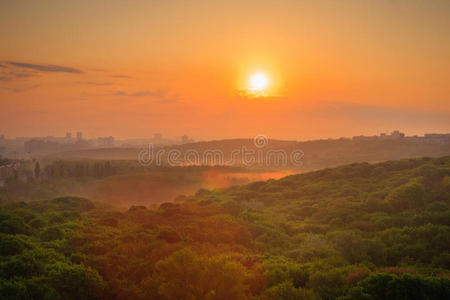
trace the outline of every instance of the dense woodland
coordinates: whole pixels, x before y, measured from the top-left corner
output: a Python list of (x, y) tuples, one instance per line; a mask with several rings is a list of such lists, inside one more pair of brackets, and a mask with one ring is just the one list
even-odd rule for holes
[(156, 209), (132, 205), (127, 211), (118, 211), (87, 199), (76, 197), (60, 197), (56, 199), (24, 202), (7, 198), (0, 210), (0, 298), (5, 299), (450, 299), (450, 157), (399, 160), (375, 164), (359, 163), (266, 181), (231, 187), (227, 189), (199, 190), (192, 196), (179, 196), (173, 202), (163, 203)]
[(159, 166), (142, 167), (135, 161), (74, 160), (31, 160), (20, 163), (18, 168), (12, 172), (11, 176), (4, 178), (0, 177), (0, 203), (24, 201), (48, 200), (69, 195), (87, 198), (93, 201), (104, 202), (122, 208), (128, 209), (130, 205), (135, 204), (151, 206), (162, 202), (169, 201), (181, 194), (192, 194), (201, 188), (226, 187), (232, 185), (248, 183), (264, 176), (259, 176), (265, 170), (250, 170), (238, 167), (212, 166), (193, 166), (181, 167)]

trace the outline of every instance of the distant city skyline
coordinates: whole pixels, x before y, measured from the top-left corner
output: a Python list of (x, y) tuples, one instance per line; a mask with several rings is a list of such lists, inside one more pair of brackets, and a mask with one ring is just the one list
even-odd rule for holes
[(187, 135), (203, 140), (252, 137), (260, 133), (278, 139), (303, 140), (379, 133), (398, 129), (410, 135), (431, 132), (450, 132), (450, 0), (368, 1), (353, 0), (279, 1), (272, 0), (224, 1), (213, 0), (171, 1), (25, 1), (0, 1), (0, 131), (7, 136), (59, 135), (69, 127), (83, 132), (87, 137), (113, 135), (118, 138), (136, 138), (147, 137), (159, 132), (168, 137)]
[[(86, 135), (81, 131), (83, 139), (95, 139), (100, 138), (113, 137), (118, 140), (128, 140), (151, 139), (176, 140), (185, 141), (189, 141), (193, 139), (197, 141), (203, 141), (227, 139), (242, 138), (253, 138), (253, 136), (239, 136), (220, 138), (203, 139), (181, 133), (181, 134), (173, 136), (167, 136), (160, 132), (158, 132), (144, 136), (123, 137), (117, 136), (111, 133), (106, 135)], [(446, 131), (425, 131), (421, 130), (420, 133), (411, 132), (407, 132), (401, 129), (392, 128), (394, 129), (382, 130), (371, 133), (358, 133), (354, 135), (345, 136), (323, 137), (317, 137), (309, 139), (304, 139), (294, 138), (285, 140), (297, 140), (302, 141), (309, 140), (328, 139), (349, 138), (361, 136), (379, 136), (384, 134), (388, 135), (396, 132), (400, 132), (407, 136), (423, 136), (429, 134), (449, 134), (450, 130)], [(76, 131), (65, 131), (64, 134), (48, 135), (32, 135), (10, 136), (0, 132), (0, 138), (9, 139), (18, 139), (47, 138), (76, 139)], [(283, 140), (280, 138), (269, 136), (267, 138)], [(69, 137), (67, 136), (73, 134)]]

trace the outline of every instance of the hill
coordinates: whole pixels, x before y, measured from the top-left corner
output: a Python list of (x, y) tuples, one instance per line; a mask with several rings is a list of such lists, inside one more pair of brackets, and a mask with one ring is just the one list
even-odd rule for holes
[[(176, 163), (180, 165), (191, 164), (202, 164), (231, 165), (260, 168), (265, 167), (276, 169), (314, 170), (356, 162), (377, 162), (389, 160), (396, 160), (405, 158), (428, 157), (438, 157), (450, 154), (450, 143), (422, 138), (407, 137), (398, 139), (365, 138), (303, 141), (305, 142), (291, 141), (268, 140), (260, 147), (255, 146), (253, 139), (235, 139), (192, 143), (176, 146), (170, 146), (154, 149), (154, 156), (160, 150), (163, 163), (167, 163), (167, 156), (170, 151), (179, 151), (180, 157)], [(118, 160), (138, 160), (141, 148), (115, 148), (111, 149), (96, 149), (65, 152), (51, 155), (46, 157), (60, 159), (95, 159)], [(258, 151), (262, 153), (261, 164), (255, 157), (255, 162), (245, 162), (244, 154), (253, 152), (257, 155)], [(302, 154), (297, 164), (290, 158), (294, 150)], [(285, 153), (285, 157), (280, 156), (279, 152), (274, 153), (280, 150)], [(219, 154), (220, 158), (212, 157), (213, 153)], [(193, 157), (192, 152), (197, 153)], [(272, 150), (273, 155), (269, 154)]]
[(240, 186), (225, 189), (201, 190), (191, 197), (179, 197), (176, 203), (163, 203), (156, 211), (135, 205), (125, 212), (113, 211), (94, 204), (87, 199), (66, 197), (47, 201), (9, 204), (0, 208), (0, 296), (5, 299), (17, 295), (39, 299), (47, 297), (69, 299), (376, 299), (448, 299), (450, 294), (450, 157), (390, 161), (376, 164), (359, 163)]

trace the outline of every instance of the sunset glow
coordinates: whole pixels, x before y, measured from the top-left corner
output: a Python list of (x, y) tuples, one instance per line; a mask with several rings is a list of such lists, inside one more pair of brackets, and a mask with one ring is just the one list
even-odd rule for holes
[(245, 137), (253, 136), (263, 129), (272, 137), (287, 139), (302, 139), (353, 136), (363, 131), (373, 134), (398, 128), (413, 134), (448, 131), (450, 60), (450, 2), (437, 0), (436, 5), (428, 5), (426, 1), (330, 1), (326, 0), (281, 2), (271, 0), (229, 1), (146, 1), (139, 0), (129, 4), (122, 1), (3, 1), (0, 5), (0, 31), (2, 38), (0, 56), (0, 125), (5, 136), (60, 135), (69, 130), (81, 130), (88, 136), (144, 137), (160, 132), (169, 137), (178, 137), (184, 134), (202, 139)]
[(450, 0), (45, 0), (0, 0), (0, 299), (224, 300), (343, 299), (450, 299)]
[(257, 74), (253, 74), (250, 78), (250, 91), (261, 92), (263, 91), (268, 87), (269, 81), (265, 74), (261, 73), (255, 73)]

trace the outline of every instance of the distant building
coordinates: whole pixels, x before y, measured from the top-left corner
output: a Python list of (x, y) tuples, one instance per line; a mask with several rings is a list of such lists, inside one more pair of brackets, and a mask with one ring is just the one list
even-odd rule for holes
[(97, 139), (97, 143), (98, 147), (105, 148), (109, 148), (114, 147), (115, 142), (114, 137), (110, 136), (108, 137), (100, 137)]
[(355, 136), (351, 138), (354, 140), (366, 140), (364, 141), (370, 140), (389, 139), (395, 139), (404, 138), (405, 136), (405, 134), (396, 130), (389, 135), (385, 134), (387, 133), (382, 133), (378, 136), (363, 136), (365, 135)]
[(182, 144), (193, 143), (194, 141), (194, 140), (189, 138), (187, 135), (183, 135), (181, 138), (181, 142)]
[(82, 140), (83, 138), (83, 133), (81, 132), (77, 132), (76, 134), (77, 140)]
[(25, 152), (30, 153), (45, 153), (56, 152), (60, 150), (61, 148), (61, 144), (55, 142), (49, 141), (42, 139), (33, 139), (28, 141), (24, 142), (24, 148)]
[(163, 135), (159, 133), (155, 133), (153, 139), (153, 143), (157, 144), (161, 144), (163, 139), (162, 136)]
[(396, 130), (392, 132), (390, 136), (390, 137), (395, 139), (400, 138), (404, 138), (405, 136), (405, 134), (400, 132), (397, 130)]
[(70, 132), (66, 132), (66, 136), (64, 137), (68, 140), (71, 140), (72, 138), (72, 133)]

